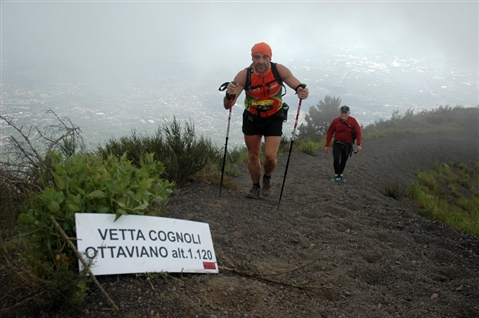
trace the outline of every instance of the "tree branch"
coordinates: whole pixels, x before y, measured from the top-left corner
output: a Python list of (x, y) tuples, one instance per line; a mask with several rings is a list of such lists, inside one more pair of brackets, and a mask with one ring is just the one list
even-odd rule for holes
[(68, 237), (62, 228), (58, 223), (53, 216), (50, 216), (50, 218), (53, 223), (55, 227), (61, 235), (65, 240), (70, 248), (72, 249), (79, 260), (80, 260), (84, 267), (92, 278), (94, 282), (114, 308), (115, 310), (119, 311), (118, 307), (115, 303), (110, 297), (108, 293), (104, 290), (102, 286), (98, 281), (95, 276), (92, 272), (88, 264), (83, 258), (83, 257), (78, 251), (75, 246)]
[(326, 289), (335, 288), (332, 286), (320, 286), (308, 285), (317, 280), (309, 280), (299, 283), (293, 283), (285, 282), (278, 280), (264, 277), (267, 276), (277, 276), (293, 272), (306, 267), (316, 262), (317, 260), (313, 261), (313, 262), (288, 270), (279, 273), (265, 274), (258, 274), (247, 272), (239, 271), (235, 269), (219, 266), (219, 269), (237, 274), (244, 276), (253, 278), (271, 283), (277, 284), (290, 287), (296, 288), (302, 290), (306, 292), (314, 292), (318, 289)]

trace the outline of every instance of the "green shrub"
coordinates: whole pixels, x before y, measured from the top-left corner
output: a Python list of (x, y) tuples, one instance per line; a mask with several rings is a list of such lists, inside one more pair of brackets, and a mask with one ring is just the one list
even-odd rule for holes
[(418, 197), (422, 191), (422, 190), (421, 186), (417, 183), (416, 182), (412, 182), (408, 187), (407, 192), (408, 197), (414, 199)]
[(28, 195), (32, 193), (38, 193), (44, 185), (52, 181), (51, 176), (48, 172), (50, 161), (49, 156), (51, 151), (55, 150), (64, 154), (82, 153), (86, 151), (86, 147), (81, 136), (81, 130), (67, 118), (61, 118), (54, 111), (50, 110), (46, 112), (54, 117), (54, 121), (44, 120), (40, 122), (50, 124), (34, 126), (30, 126), (18, 124), (9, 116), (0, 115), (0, 122), (6, 123), (11, 129), (4, 137), (0, 153), (0, 237), (4, 238), (18, 233), (18, 226), (17, 222), (18, 216), (23, 210)]
[(227, 160), (233, 163), (239, 164), (238, 163), (246, 162), (248, 159), (248, 151), (246, 147), (236, 147), (228, 151), (228, 158)]
[(298, 147), (299, 151), (303, 152), (310, 155), (314, 155), (318, 148), (318, 145), (314, 142), (312, 140), (308, 140), (306, 141), (300, 141)]
[(127, 158), (137, 165), (141, 156), (146, 153), (153, 153), (155, 160), (162, 162), (165, 168), (161, 176), (179, 185), (183, 184), (207, 166), (212, 165), (218, 166), (222, 157), (217, 149), (210, 140), (201, 136), (197, 137), (193, 124), (187, 123), (182, 127), (174, 117), (172, 122), (167, 123), (159, 127), (153, 136), (145, 135), (133, 130), (129, 136), (108, 140), (104, 147), (100, 146), (97, 150), (98, 154), (105, 158), (112, 154), (119, 157), (126, 153)]
[(454, 197), (459, 198), (460, 196), (459, 191), (459, 187), (458, 189), (457, 185), (453, 184), (448, 184), (447, 186), (450, 192)]
[(173, 180), (178, 184), (182, 184), (211, 163), (218, 163), (220, 156), (218, 149), (214, 146), (210, 140), (203, 137), (198, 137), (195, 132), (194, 126), (190, 123), (185, 123), (183, 128), (175, 119), (168, 125), (164, 125), (162, 129), (165, 136), (166, 146), (160, 153), (154, 153), (158, 156), (158, 160), (164, 163), (166, 168), (166, 175), (168, 179)]
[(280, 143), (280, 145), (279, 149), (278, 154), (286, 153), (290, 153), (289, 152), (291, 145), (291, 139), (286, 137), (285, 135), (282, 135)]
[(388, 182), (384, 184), (384, 194), (389, 197), (393, 198), (397, 200), (401, 200), (406, 194), (406, 192), (404, 188), (399, 184), (400, 183), (396, 181), (394, 182)]
[(417, 174), (417, 177), (421, 184), (422, 185), (426, 186), (428, 188), (432, 191), (439, 193), (441, 192), (441, 187), (439, 183), (436, 179), (437, 174), (433, 171), (425, 171)]
[(414, 200), (419, 213), (473, 235), (479, 236), (479, 186), (478, 166), (476, 162), (470, 165), (455, 160), (447, 164), (440, 165), (435, 163), (432, 170), (419, 173), (418, 175), (419, 183), (413, 182), (408, 189), (408, 196)]
[(25, 198), (24, 194), (23, 194), (16, 189), (9, 183), (4, 180), (5, 179), (0, 179), (0, 239), (4, 239), (13, 236), (17, 230), (17, 220), (18, 216), (21, 211), (22, 204)]
[(172, 191), (173, 184), (159, 177), (164, 171), (163, 165), (154, 161), (152, 154), (146, 154), (140, 158), (139, 169), (123, 156), (119, 158), (109, 155), (105, 161), (100, 157), (92, 155), (76, 155), (64, 159), (61, 153), (53, 152), (49, 155), (51, 159), (51, 173), (55, 185), (46, 187), (41, 194), (30, 198), (28, 211), (19, 215), (19, 222), (22, 226), (21, 234), (25, 236), (24, 256), (30, 268), (30, 279), (38, 303), (48, 308), (61, 307), (66, 310), (80, 306), (86, 294), (86, 276), (82, 274), (78, 275), (78, 266), (74, 252), (67, 247), (64, 240), (53, 226), (50, 217), (53, 216), (69, 237), (76, 237), (75, 220), (75, 212), (116, 213), (116, 219), (126, 214), (157, 215), (166, 203), (169, 195)]

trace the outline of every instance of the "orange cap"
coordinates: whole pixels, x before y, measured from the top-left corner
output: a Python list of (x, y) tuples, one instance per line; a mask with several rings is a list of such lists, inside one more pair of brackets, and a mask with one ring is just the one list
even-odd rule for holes
[(253, 56), (258, 53), (263, 54), (269, 56), (270, 60), (272, 57), (272, 51), (270, 46), (264, 42), (261, 42), (254, 45), (251, 50)]

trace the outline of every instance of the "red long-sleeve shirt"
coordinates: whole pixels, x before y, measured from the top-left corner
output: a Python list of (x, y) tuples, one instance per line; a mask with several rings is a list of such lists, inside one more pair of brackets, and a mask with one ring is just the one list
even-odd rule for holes
[[(340, 117), (336, 117), (338, 118), (333, 119), (327, 132), (326, 141), (326, 147), (330, 146), (331, 139), (334, 137), (335, 141), (341, 141), (347, 143), (353, 143), (351, 128), (344, 124), (340, 122)], [(356, 131), (356, 142), (359, 146), (362, 141), (362, 136), (360, 127), (357, 121), (354, 117), (349, 116), (345, 122), (350, 125), (354, 127)]]

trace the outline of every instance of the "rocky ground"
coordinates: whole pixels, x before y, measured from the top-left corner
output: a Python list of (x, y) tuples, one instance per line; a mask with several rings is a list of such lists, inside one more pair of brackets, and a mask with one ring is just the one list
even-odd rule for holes
[[(273, 179), (275, 191), (271, 197), (254, 200), (244, 198), (250, 187), (250, 180), (245, 165), (241, 166), (241, 175), (232, 180), (238, 189), (224, 189), (220, 198), (218, 187), (199, 181), (192, 182), (171, 198), (165, 216), (209, 223), (220, 274), (174, 274), (165, 279), (159, 278), (151, 281), (134, 275), (116, 275), (99, 277), (100, 282), (121, 310), (115, 312), (94, 285), (84, 310), (77, 317), (364, 317), (479, 317), (479, 239), (417, 214), (413, 202), (406, 198), (399, 201), (383, 195), (384, 183), (395, 182), (405, 187), (414, 179), (417, 171), (431, 168), (434, 162), (443, 163), (458, 159), (463, 162), (479, 161), (479, 132), (475, 118), (466, 132), (417, 135), (411, 134), (363, 141), (363, 151), (351, 157), (345, 170), (346, 184), (332, 184), (332, 155), (319, 151), (313, 156), (296, 152), (292, 154), (281, 203), (278, 210), (278, 202), (287, 156), (281, 156)], [(4, 317), (57, 316), (62, 314), (37, 312), (32, 302), (28, 302), (1, 313)]]

